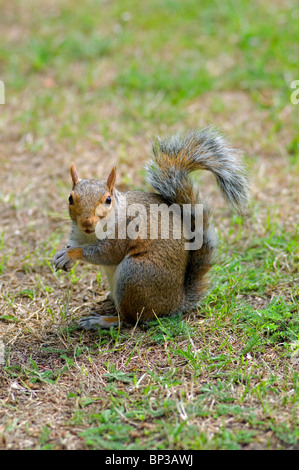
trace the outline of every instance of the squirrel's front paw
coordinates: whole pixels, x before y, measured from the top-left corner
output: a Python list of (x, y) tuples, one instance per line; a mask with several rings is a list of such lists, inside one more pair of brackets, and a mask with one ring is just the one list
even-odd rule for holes
[(74, 263), (74, 261), (68, 257), (68, 248), (64, 248), (56, 253), (53, 259), (53, 263), (55, 268), (55, 270), (62, 269), (65, 271), (69, 271)]

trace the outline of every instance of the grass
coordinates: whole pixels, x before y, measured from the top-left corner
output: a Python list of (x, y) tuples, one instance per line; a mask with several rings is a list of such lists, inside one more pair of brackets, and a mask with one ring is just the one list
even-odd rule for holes
[[(6, 105), (0, 105), (0, 214), (0, 349), (5, 348), (4, 364), (0, 356), (0, 449), (104, 449), (119, 450), (154, 449), (195, 450), (202, 449), (298, 449), (298, 379), (299, 355), (298, 226), (298, 106), (290, 103), (292, 81), (298, 79), (298, 8), (295, 1), (270, 2), (170, 0), (145, 2), (129, 1), (42, 1), (38, 10), (33, 2), (20, 0), (1, 8), (0, 49), (0, 79), (5, 83)], [(104, 277), (94, 267), (78, 264), (69, 274), (53, 272), (52, 255), (66, 242), (69, 227), (66, 206), (70, 186), (69, 167), (73, 160), (83, 177), (106, 177), (114, 163), (118, 165), (117, 186), (145, 190), (143, 169), (153, 136), (212, 124), (219, 128), (237, 148), (244, 149), (244, 159), (251, 177), (251, 218), (246, 222), (231, 214), (222, 201), (209, 174), (195, 175), (196, 181), (210, 201), (219, 240), (218, 260), (212, 271), (210, 291), (194, 312), (133, 327), (93, 333), (79, 331), (76, 321), (104, 297), (107, 288)]]

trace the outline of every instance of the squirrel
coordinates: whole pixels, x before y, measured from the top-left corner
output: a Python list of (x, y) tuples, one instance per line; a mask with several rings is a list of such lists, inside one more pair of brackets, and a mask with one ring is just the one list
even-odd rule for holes
[[(211, 214), (207, 205), (203, 204), (189, 174), (196, 170), (208, 170), (213, 173), (223, 196), (237, 212), (243, 216), (247, 213), (249, 195), (247, 173), (239, 162), (235, 151), (229, 147), (223, 137), (210, 128), (188, 132), (184, 135), (176, 134), (167, 138), (156, 138), (152, 147), (152, 158), (146, 166), (147, 181), (156, 192), (136, 191), (121, 192), (115, 187), (116, 167), (112, 168), (107, 180), (80, 179), (73, 163), (71, 167), (72, 189), (69, 199), (69, 214), (72, 221), (72, 229), (67, 247), (57, 252), (54, 257), (53, 262), (56, 270), (61, 269), (68, 271), (77, 260), (101, 266), (108, 280), (110, 291), (100, 310), (79, 320), (79, 326), (86, 330), (117, 326), (120, 322), (135, 323), (191, 310), (197, 306), (208, 285), (207, 274), (214, 263), (214, 255), (217, 244), (211, 222)], [(197, 238), (201, 241), (195, 248), (186, 242)], [(166, 208), (167, 219), (162, 218), (163, 211), (156, 213), (160, 207)], [(138, 207), (139, 217), (133, 217)], [(172, 217), (169, 224), (170, 208)], [(157, 222), (158, 228), (152, 230)], [(186, 229), (188, 219), (190, 227)]]

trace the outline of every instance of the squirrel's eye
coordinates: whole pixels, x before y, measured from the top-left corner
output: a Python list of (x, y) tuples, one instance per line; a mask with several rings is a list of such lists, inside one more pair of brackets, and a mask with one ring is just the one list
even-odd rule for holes
[(111, 205), (111, 198), (109, 195), (106, 199), (105, 203), (109, 205), (110, 203)]
[(69, 204), (72, 205), (73, 205), (74, 201), (73, 202), (73, 197), (71, 194), (69, 197)]

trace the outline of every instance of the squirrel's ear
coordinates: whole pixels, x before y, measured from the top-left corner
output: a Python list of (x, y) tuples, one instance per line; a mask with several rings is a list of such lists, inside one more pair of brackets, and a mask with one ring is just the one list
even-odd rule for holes
[(74, 164), (72, 164), (70, 172), (71, 172), (71, 175), (73, 183), (73, 189), (74, 187), (77, 183), (78, 183), (79, 179), (77, 171)]
[(116, 166), (114, 166), (109, 175), (107, 181), (107, 183), (110, 194), (114, 194), (113, 193), (116, 177)]

